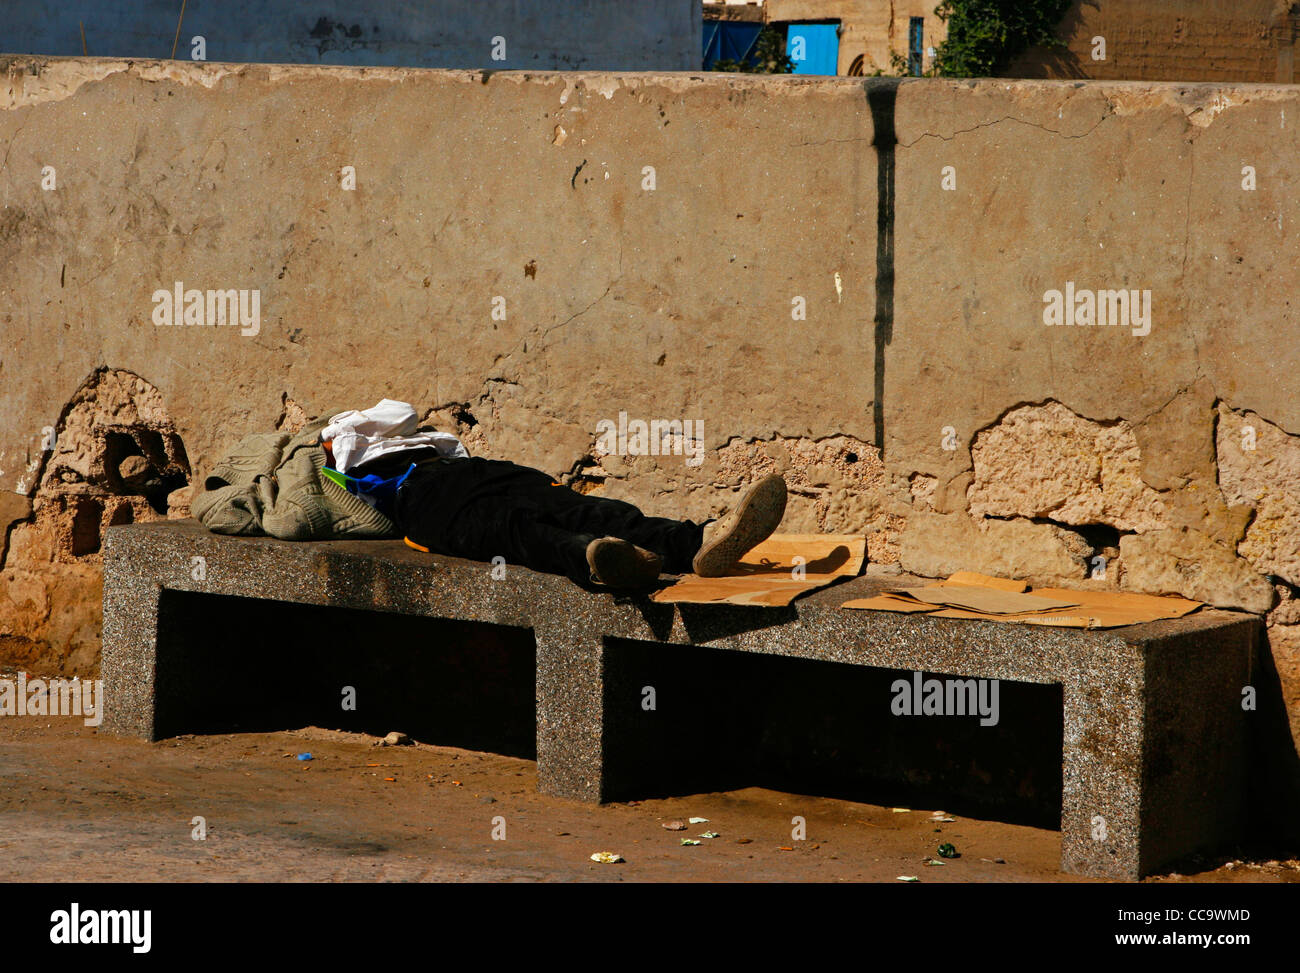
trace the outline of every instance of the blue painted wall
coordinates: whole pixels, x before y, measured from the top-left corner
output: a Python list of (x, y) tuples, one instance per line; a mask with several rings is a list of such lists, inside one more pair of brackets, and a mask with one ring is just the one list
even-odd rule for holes
[[(790, 24), (787, 30), (787, 55), (794, 61), (794, 74), (836, 75), (838, 59), (838, 27), (833, 24)], [(799, 40), (802, 40), (802, 51), (799, 50)]]
[[(699, 0), (369, 0), (187, 0), (176, 57), (190, 59), (192, 36), (201, 35), (206, 41), (206, 60), (219, 61), (465, 68), (575, 70), (700, 70), (703, 16)], [(165, 58), (171, 55), (182, 0), (0, 0), (0, 52), (70, 56), (83, 54), (80, 24), (84, 25), (87, 51), (91, 56)], [(505, 60), (492, 59), (493, 37), (505, 37)]]

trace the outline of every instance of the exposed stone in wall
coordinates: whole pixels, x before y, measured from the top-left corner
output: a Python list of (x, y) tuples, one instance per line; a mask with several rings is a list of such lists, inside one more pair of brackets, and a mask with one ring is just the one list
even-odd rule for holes
[(937, 478), (928, 474), (916, 473), (909, 478), (909, 490), (913, 506), (922, 511), (936, 512), (935, 496), (938, 484)]
[(1268, 613), (1267, 622), (1269, 626), (1300, 625), (1300, 590), (1293, 586), (1280, 582), (1274, 582), (1274, 589), (1276, 597), (1274, 608)]
[(997, 424), (978, 433), (972, 446), (973, 482), (968, 494), (970, 514), (977, 516), (1023, 517), (1073, 525), (1103, 523), (1121, 530), (1153, 530), (1164, 526), (1164, 505), (1158, 494), (1142, 481), (1139, 448), (1130, 424), (1125, 421), (1102, 423), (1082, 418), (1054, 400), (1043, 405), (1022, 406), (1007, 412)]
[(898, 537), (905, 525), (906, 505), (901, 503), (876, 449), (873, 445), (849, 436), (834, 436), (822, 439), (780, 437), (756, 443), (733, 440), (717, 451), (717, 485), (740, 486), (770, 472), (783, 473), (789, 487), (789, 497), (781, 531), (791, 533), (866, 533), (868, 540), (868, 559), (874, 563), (895, 563), (898, 559)]
[(5, 490), (0, 490), (0, 568), (4, 565), (8, 551), (10, 530), (17, 524), (28, 519), (31, 515), (32, 507), (30, 497)]
[(1237, 411), (1220, 404), (1216, 440), (1220, 488), (1227, 503), (1251, 507), (1255, 511), (1236, 550), (1261, 572), (1278, 576), (1294, 584), (1300, 584), (1300, 436), (1289, 435), (1280, 428), (1249, 411)]
[[(1014, 408), (994, 425), (978, 433), (972, 446), (973, 480), (967, 496), (973, 516), (1023, 518), (1075, 525), (1106, 525), (1122, 533), (1117, 550), (1099, 545), (1093, 553), (1107, 557), (1109, 585), (1151, 594), (1177, 594), (1219, 606), (1265, 613), (1275, 597), (1266, 574), (1300, 578), (1300, 508), (1286, 487), (1300, 482), (1300, 441), (1263, 422), (1222, 408), (1215, 467), (1213, 398), (1200, 381), (1135, 426), (1126, 421), (1098, 422), (1084, 419), (1057, 402)], [(920, 574), (938, 575), (959, 561), (960, 546), (972, 535), (963, 521), (929, 522), (906, 547)], [(1254, 421), (1260, 445), (1254, 452), (1241, 450), (1240, 428)], [(984, 563), (1006, 561), (985, 552)]]
[(164, 518), (169, 511), (168, 496), (188, 484), (190, 469), (184, 446), (163, 406), (161, 392), (143, 379), (126, 371), (102, 369), (93, 374), (71, 399), (55, 432), (55, 440), (32, 505), (38, 523), (51, 523), (60, 542), (55, 549), (55, 559), (66, 562), (98, 553), (102, 527)]
[(164, 407), (159, 389), (131, 372), (102, 368), (93, 373), (71, 398), (54, 430), (31, 502), (31, 519), (14, 527), (0, 579), (0, 648), (9, 660), (42, 660), (46, 667), (74, 671), (93, 668), (98, 647), (101, 534), (105, 527), (188, 515), (189, 465), (184, 445)]
[(1120, 540), (1120, 550), (1125, 569), (1122, 584), (1125, 589), (1150, 594), (1177, 594), (1222, 608), (1236, 608), (1258, 613), (1267, 612), (1274, 600), (1274, 591), (1270, 583), (1230, 550), (1216, 543), (1201, 531), (1183, 528), (1126, 536)]
[[(528, 390), (518, 383), (501, 378), (487, 379), (476, 401), (445, 404), (427, 412), (421, 424), (456, 433), (472, 455), (509, 460), (540, 469), (560, 478), (574, 469), (575, 458), (590, 452), (592, 434), (589, 427), (555, 417), (531, 402)], [(599, 417), (591, 419), (590, 429), (594, 427)]]
[[(727, 513), (745, 486), (772, 471), (784, 474), (789, 488), (787, 508), (780, 530), (789, 533), (865, 533), (868, 538), (868, 558), (875, 563), (895, 563), (898, 559), (897, 537), (904, 527), (907, 508), (891, 491), (889, 477), (874, 446), (853, 437), (835, 436), (818, 440), (779, 436), (769, 440), (747, 441), (733, 440), (716, 450), (704, 449), (699, 465), (692, 467), (676, 455), (650, 456), (625, 456), (606, 454), (593, 446), (576, 465), (567, 481), (576, 489), (640, 503), (648, 512), (698, 519)], [(655, 500), (646, 503), (646, 480), (656, 482)]]
[(961, 513), (943, 515), (918, 512), (908, 519), (907, 528), (901, 538), (901, 563), (905, 571), (928, 577), (944, 577), (960, 570), (971, 570), (987, 574), (1027, 580), (1039, 584), (1077, 584), (1086, 577), (1094, 549), (1080, 533), (1057, 526), (1024, 520), (973, 519)]
[(308, 416), (303, 407), (285, 393), (282, 397), (282, 412), (276, 427), (277, 431), (297, 434), (309, 420)]
[[(952, 475), (949, 479), (936, 478), (936, 485), (932, 497), (935, 513), (965, 513), (967, 509), (967, 494), (973, 479), (973, 474), (968, 469)], [(924, 503), (924, 496), (919, 498)]]
[(1294, 740), (1300, 743), (1300, 624), (1278, 624), (1267, 627), (1269, 647), (1277, 670)]
[(1135, 423), (1134, 432), (1141, 451), (1142, 478), (1151, 487), (1160, 492), (1168, 527), (1187, 527), (1201, 530), (1216, 542), (1235, 550), (1252, 512), (1249, 506), (1228, 504), (1219, 488), (1215, 440), (1217, 408), (1214, 390), (1206, 379), (1201, 378), (1179, 392), (1154, 413)]

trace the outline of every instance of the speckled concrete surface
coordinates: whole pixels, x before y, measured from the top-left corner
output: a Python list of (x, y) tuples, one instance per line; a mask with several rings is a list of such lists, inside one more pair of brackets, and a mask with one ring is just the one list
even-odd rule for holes
[(537, 744), (539, 789), (548, 794), (595, 802), (605, 797), (602, 771), (606, 753), (620, 743), (604, 719), (606, 677), (620, 663), (615, 639), (665, 642), (957, 676), (1062, 685), (1064, 702), (1062, 869), (1075, 874), (1135, 879), (1178, 857), (1236, 837), (1242, 824), (1249, 714), (1241, 710), (1241, 692), (1255, 669), (1261, 623), (1255, 616), (1205, 610), (1181, 619), (1097, 632), (840, 610), (840, 603), (909, 581), (905, 578), (861, 577), (802, 599), (789, 608), (650, 604), (649, 600), (585, 592), (565, 579), (511, 567), (496, 580), (487, 564), (419, 554), (394, 541), (287, 543), (265, 538), (234, 538), (211, 534), (192, 520), (109, 528), (105, 537), (103, 670), (107, 703), (103, 728), (113, 733), (154, 739), (156, 701), (168, 682), (158, 676), (185, 667), (184, 629), (194, 621), (158, 611), (167, 591), (222, 594), (531, 628), (537, 641)]

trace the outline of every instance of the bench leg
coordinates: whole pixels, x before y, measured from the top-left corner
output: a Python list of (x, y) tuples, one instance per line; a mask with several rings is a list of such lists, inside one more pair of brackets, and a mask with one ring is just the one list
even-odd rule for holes
[(1145, 691), (1146, 714), (1143, 747), (1142, 837), (1139, 866), (1142, 876), (1161, 871), (1194, 853), (1218, 851), (1239, 842), (1244, 834), (1252, 756), (1247, 733), (1256, 712), (1243, 707), (1243, 690), (1256, 681), (1258, 639), (1262, 639), (1263, 623), (1257, 619), (1253, 625), (1236, 625), (1227, 630), (1199, 633), (1161, 641), (1146, 652)]
[(1084, 680), (1063, 686), (1064, 701), (1062, 835), (1061, 870), (1067, 873), (1106, 878), (1136, 880), (1139, 876), (1140, 808), (1144, 709), (1140, 674), (1103, 685)]
[(545, 794), (597, 804), (605, 798), (603, 733), (604, 715), (604, 643), (600, 635), (573, 627), (559, 627), (536, 631), (536, 695), (538, 790)]
[(1240, 840), (1245, 818), (1249, 768), (1248, 713), (1242, 706), (1243, 689), (1251, 680), (1260, 625), (1243, 624), (1226, 631), (1192, 633), (1146, 645), (1138, 663), (1116, 668), (1100, 679), (1093, 672), (1064, 687), (1064, 788), (1062, 818), (1062, 870), (1076, 874), (1136, 880), (1200, 851), (1212, 851)]
[(133, 579), (126, 583), (112, 583), (106, 576), (104, 588), (101, 670), (104, 683), (104, 714), (101, 730), (112, 734), (156, 740), (156, 680), (159, 604), (162, 588), (156, 582)]

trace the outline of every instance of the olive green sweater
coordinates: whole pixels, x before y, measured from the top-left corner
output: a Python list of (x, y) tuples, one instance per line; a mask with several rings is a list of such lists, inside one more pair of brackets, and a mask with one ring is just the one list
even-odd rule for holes
[(192, 501), (192, 514), (212, 532), (239, 535), (266, 535), (285, 540), (320, 540), (396, 536), (396, 526), (379, 511), (320, 474), (328, 459), (318, 433), (328, 422), (328, 417), (344, 410), (337, 409), (308, 424), (296, 436), (285, 433), (254, 434), (240, 441), (231, 454), (224, 458), (203, 481), (203, 491)]

